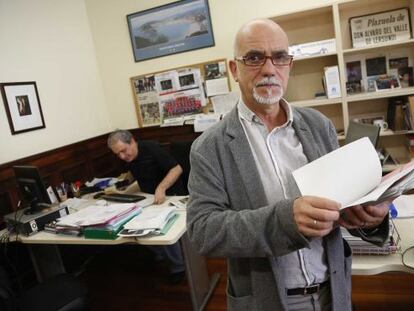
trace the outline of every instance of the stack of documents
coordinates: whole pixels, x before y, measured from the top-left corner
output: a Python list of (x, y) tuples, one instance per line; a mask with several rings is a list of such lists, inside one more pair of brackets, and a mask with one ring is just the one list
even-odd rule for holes
[(76, 227), (59, 225), (57, 221), (55, 220), (45, 225), (44, 230), (51, 233), (66, 235), (77, 236), (81, 235), (83, 232), (82, 227), (74, 226)]
[(189, 201), (189, 196), (183, 196), (185, 197), (178, 196), (174, 196), (169, 199), (169, 203), (171, 206), (175, 206), (177, 209), (178, 210), (186, 210), (188, 199)]
[(125, 224), (123, 230), (117, 235), (125, 237), (140, 236), (165, 234), (174, 222), (177, 216), (176, 212), (176, 208), (173, 206), (169, 206), (161, 207), (154, 206), (145, 208), (141, 214), (135, 217)]
[(74, 234), (79, 235), (84, 233), (86, 238), (116, 239), (118, 232), (122, 230), (123, 224), (139, 214), (142, 208), (133, 203), (119, 204), (108, 204), (104, 205), (100, 204), (95, 204), (87, 206), (76, 212), (58, 219), (55, 224), (50, 224), (50, 229), (49, 226), (47, 231), (64, 234)]
[(107, 223), (103, 225), (93, 226), (88, 226), (84, 228), (83, 232), (86, 239), (110, 239), (112, 240), (117, 238), (119, 232), (123, 229), (123, 225), (136, 216), (141, 213), (142, 209), (143, 208), (137, 207), (132, 210), (120, 216), (115, 218)]
[(379, 158), (375, 149), (368, 138), (364, 137), (335, 150), (312, 162), (294, 171), (293, 174), (295, 180), (302, 195), (310, 195), (328, 198), (341, 203), (343, 208), (365, 203), (376, 204), (387, 200), (391, 200), (400, 195), (414, 188), (414, 160), (396, 169), (390, 173), (382, 177), (382, 170)]
[(75, 213), (65, 216), (57, 220), (59, 225), (67, 226), (80, 227), (105, 224), (116, 218), (126, 214), (136, 208), (136, 203), (126, 203), (124, 204), (116, 204), (100, 205), (94, 204), (84, 208)]
[(347, 241), (351, 248), (354, 255), (386, 255), (395, 253), (400, 250), (400, 237), (392, 221), (390, 224), (389, 236), (383, 247), (376, 246), (368, 242), (362, 240), (361, 238), (353, 236), (345, 229), (341, 228), (343, 238)]

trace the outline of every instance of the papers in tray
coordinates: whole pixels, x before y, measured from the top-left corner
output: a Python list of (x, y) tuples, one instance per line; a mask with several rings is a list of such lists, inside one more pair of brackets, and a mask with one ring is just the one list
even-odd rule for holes
[(135, 217), (125, 224), (123, 230), (117, 235), (126, 237), (137, 236), (142, 236), (150, 234), (160, 234), (165, 232), (166, 227), (170, 227), (175, 219), (176, 215), (175, 208), (174, 206), (170, 206), (160, 207), (153, 206), (151, 207), (145, 208), (141, 214)]
[(108, 222), (129, 212), (136, 207), (136, 203), (127, 203), (125, 204), (119, 204), (97, 205), (91, 205), (82, 209), (77, 212), (58, 219), (58, 224), (62, 226), (71, 226), (75, 227), (96, 225), (108, 223)]
[(409, 190), (414, 188), (414, 160), (396, 169), (383, 177), (380, 161), (376, 151), (369, 139), (365, 137), (360, 139), (335, 150), (316, 160), (294, 171), (293, 176), (302, 195), (310, 195), (328, 198), (341, 203), (342, 208), (370, 202), (378, 203), (397, 196)]
[(342, 236), (348, 243), (351, 248), (354, 255), (386, 255), (395, 253), (401, 249), (400, 243), (401, 239), (397, 231), (393, 222), (391, 220), (390, 225), (389, 235), (386, 241), (382, 247), (376, 246), (370, 243), (365, 241), (358, 237), (352, 236), (346, 229), (341, 227)]

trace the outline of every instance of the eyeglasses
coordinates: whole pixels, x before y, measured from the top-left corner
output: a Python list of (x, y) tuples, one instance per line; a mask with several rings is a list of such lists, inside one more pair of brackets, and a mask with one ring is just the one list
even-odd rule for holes
[(244, 65), (249, 66), (263, 66), (267, 60), (268, 59), (270, 59), (273, 65), (276, 66), (288, 66), (292, 63), (293, 57), (294, 56), (284, 53), (276, 53), (270, 56), (267, 56), (261, 53), (255, 53), (253, 54), (248, 54), (244, 56), (240, 57), (235, 57), (235, 60), (238, 61), (242, 62)]

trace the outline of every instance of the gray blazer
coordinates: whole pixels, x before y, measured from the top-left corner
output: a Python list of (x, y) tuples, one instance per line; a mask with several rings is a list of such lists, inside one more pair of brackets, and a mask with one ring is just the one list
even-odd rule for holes
[[(293, 200), (282, 199), (277, 202), (268, 203), (260, 179), (251, 150), (238, 116), (237, 106), (216, 126), (203, 133), (193, 144), (190, 157), (191, 169), (189, 180), (190, 198), (187, 215), (187, 231), (192, 243), (201, 254), (211, 256), (228, 258), (228, 284), (227, 288), (228, 310), (264, 311), (287, 310), (286, 296), (282, 273), (278, 268), (278, 257), (305, 247), (309, 247), (309, 241), (298, 230), (292, 214)], [(351, 251), (347, 243), (342, 238), (338, 227), (323, 239), (328, 261), (333, 310), (351, 310)], [(294, 128), (301, 142), (308, 160), (312, 161), (338, 147), (336, 131), (330, 121), (315, 109), (293, 107)], [(382, 242), (386, 237), (380, 237)]]

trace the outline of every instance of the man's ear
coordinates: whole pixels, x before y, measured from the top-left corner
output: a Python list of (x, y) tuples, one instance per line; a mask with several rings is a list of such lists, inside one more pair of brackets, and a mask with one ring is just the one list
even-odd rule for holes
[(230, 70), (235, 81), (238, 82), (238, 74), (237, 65), (236, 61), (232, 60), (229, 61)]

